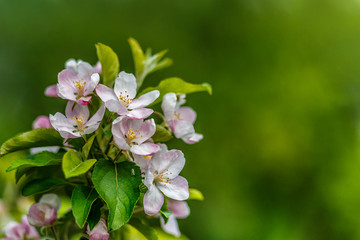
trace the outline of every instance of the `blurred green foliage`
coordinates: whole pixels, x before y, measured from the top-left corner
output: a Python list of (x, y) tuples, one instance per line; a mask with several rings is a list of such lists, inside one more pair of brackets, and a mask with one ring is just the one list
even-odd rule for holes
[[(137, 0), (64, 0), (12, 1), (0, 0), (0, 143), (16, 134), (30, 129), (32, 121), (38, 116), (65, 110), (65, 102), (43, 96), (44, 88), (55, 83), (59, 72), (68, 58), (82, 59), (95, 65), (96, 59), (95, 43), (101, 42), (112, 47), (119, 56), (121, 70), (134, 72), (131, 54), (127, 39), (134, 36), (143, 47), (151, 47), (155, 53), (165, 48), (169, 49), (168, 56), (174, 60), (174, 65), (168, 69), (151, 74), (143, 86), (157, 85), (160, 79), (175, 76), (193, 83), (209, 82), (213, 87), (213, 96), (199, 93), (188, 96), (188, 104), (198, 111), (197, 130), (206, 136), (200, 143), (190, 146), (174, 139), (170, 147), (184, 149), (187, 163), (183, 174), (188, 178), (190, 185), (203, 191), (205, 202), (190, 202), (192, 213), (188, 220), (179, 220), (184, 233), (192, 239), (257, 239), (261, 240), (336, 239), (360, 239), (360, 154), (359, 150), (360, 62), (360, 2), (356, 0), (341, 1), (331, 0), (202, 0), (195, 1)], [(9, 164), (5, 161), (0, 164), (0, 190), (6, 184), (4, 171)]]

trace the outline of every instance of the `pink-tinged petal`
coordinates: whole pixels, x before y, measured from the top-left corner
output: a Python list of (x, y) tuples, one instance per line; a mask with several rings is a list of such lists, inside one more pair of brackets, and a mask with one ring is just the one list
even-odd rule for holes
[(65, 114), (68, 119), (75, 125), (78, 123), (75, 120), (75, 118), (79, 118), (80, 117), (84, 119), (84, 123), (85, 122), (88, 120), (89, 116), (89, 110), (87, 106), (86, 105), (76, 104), (74, 103), (76, 102), (69, 101), (67, 104), (65, 111)]
[(155, 153), (160, 150), (160, 148), (159, 146), (155, 144), (150, 142), (147, 142), (139, 145), (135, 145), (131, 146), (130, 151), (133, 153), (140, 155), (151, 155)]
[(138, 98), (133, 100), (129, 105), (128, 108), (131, 109), (142, 108), (147, 106), (152, 103), (160, 96), (160, 92), (158, 90), (154, 90), (154, 91), (149, 92), (143, 95)]
[(203, 139), (203, 135), (201, 134), (195, 133), (189, 138), (182, 138), (185, 143), (192, 144), (198, 142)]
[(57, 210), (51, 206), (47, 204), (43, 203), (35, 203), (30, 207), (29, 212), (27, 216), (27, 219), (30, 224), (30, 225), (38, 227), (49, 226), (56, 222), (57, 216)]
[(65, 68), (73, 72), (73, 73), (77, 73), (77, 63), (75, 59), (68, 59), (70, 60), (66, 61), (65, 66)]
[(149, 163), (151, 160), (152, 159), (146, 158), (145, 157), (141, 155), (133, 154), (134, 161), (140, 168), (143, 172), (147, 170)]
[(171, 150), (164, 153), (163, 153), (158, 157), (154, 157), (151, 162), (152, 167), (158, 171), (156, 172), (163, 172), (163, 177), (172, 179), (178, 176), (179, 174), (182, 170), (185, 164), (185, 160), (184, 155), (180, 150)]
[(174, 118), (174, 114), (176, 109), (175, 109), (177, 101), (177, 98), (175, 93), (168, 93), (164, 95), (162, 104), (161, 106), (166, 120), (168, 121), (173, 119)]
[(94, 67), (93, 69), (95, 73), (97, 73), (101, 74), (102, 72), (102, 67), (100, 62), (98, 61)]
[(179, 237), (181, 236), (181, 232), (180, 232), (178, 224), (175, 216), (171, 215), (169, 218), (167, 223), (164, 222), (163, 218), (160, 218), (161, 224), (162, 229), (166, 232), (170, 234), (177, 236), (175, 237)]
[(179, 115), (179, 120), (181, 120), (189, 122), (193, 124), (195, 122), (196, 118), (196, 113), (192, 108), (188, 107), (181, 107), (176, 111)]
[(28, 239), (39, 240), (40, 240), (40, 237), (37, 231), (34, 227), (30, 225), (27, 219), (27, 217), (25, 214), (21, 219), (21, 225), (26, 229), (26, 233), (25, 234)]
[(134, 99), (136, 95), (136, 91), (137, 85), (135, 76), (132, 74), (127, 73), (123, 71), (119, 73), (119, 74), (115, 81), (114, 91), (116, 95), (117, 96), (121, 96), (119, 95), (126, 96), (128, 95), (129, 100), (130, 99)]
[(89, 134), (97, 130), (98, 129), (101, 122), (104, 116), (105, 112), (105, 107), (103, 104), (99, 109), (86, 124), (86, 128), (83, 133), (84, 134)]
[(64, 115), (60, 113), (56, 113), (55, 115), (50, 115), (50, 121), (53, 127), (59, 132), (62, 137), (66, 139), (70, 138), (74, 138), (81, 137), (80, 133), (74, 131), (76, 131), (76, 130), (73, 125)]
[(149, 167), (145, 172), (145, 176), (143, 180), (144, 185), (149, 189), (152, 187), (154, 187), (153, 184), (154, 180), (154, 176), (153, 171), (154, 170), (150, 169), (150, 165)]
[(51, 194), (46, 194), (41, 197), (39, 201), (39, 203), (43, 203), (47, 204), (51, 206), (59, 211), (61, 207), (61, 201), (57, 195), (55, 194), (49, 193)]
[(171, 128), (177, 138), (190, 138), (195, 132), (195, 130), (192, 123), (185, 121), (178, 120), (175, 120), (171, 121)]
[(186, 179), (180, 176), (175, 177), (177, 178), (171, 179), (167, 182), (157, 182), (156, 185), (162, 193), (163, 192), (167, 197), (171, 198), (175, 200), (184, 200), (188, 199), (189, 196), (188, 183)]
[(87, 233), (89, 236), (89, 240), (108, 240), (110, 236), (108, 232), (108, 231), (105, 220), (104, 219), (100, 219), (100, 220), (96, 226), (90, 231), (90, 229), (88, 225), (87, 228)]
[(84, 105), (84, 106), (89, 104), (90, 102), (92, 97), (90, 96), (86, 97), (82, 97), (76, 101), (78, 104), (83, 105)]
[(143, 201), (144, 209), (144, 210), (147, 215), (153, 216), (157, 214), (160, 210), (164, 202), (164, 197), (162, 193), (161, 193), (155, 185), (151, 185), (147, 192), (145, 193)]
[(45, 91), (45, 95), (51, 97), (59, 97), (57, 93), (57, 85), (55, 84), (56, 85), (52, 85), (46, 88)]
[(171, 214), (177, 218), (185, 218), (189, 216), (190, 214), (190, 209), (186, 201), (176, 201), (178, 200), (167, 199), (168, 210), (172, 211), (173, 213), (174, 214)]
[(95, 73), (91, 75), (90, 78), (88, 78), (86, 83), (84, 87), (84, 94), (85, 96), (90, 94), (94, 91), (100, 80), (100, 77), (98, 73)]
[(50, 122), (50, 121), (49, 117), (45, 116), (40, 116), (38, 117), (37, 117), (35, 121), (33, 123), (33, 129), (44, 128), (53, 128)]
[(128, 110), (123, 106), (119, 100), (119, 99), (115, 94), (113, 90), (106, 86), (101, 84), (99, 84), (96, 88), (96, 93), (105, 104), (106, 108), (111, 112), (115, 112), (121, 115), (128, 113)]
[(133, 130), (138, 130), (137, 138), (135, 138), (132, 142), (139, 144), (143, 143), (154, 135), (156, 131), (156, 125), (154, 119), (150, 119), (143, 122), (135, 120), (131, 121), (134, 122), (139, 122), (142, 124), (138, 127), (133, 127)]
[(148, 108), (138, 108), (140, 109), (135, 109), (128, 112), (126, 115), (132, 119), (139, 120), (145, 119), (146, 118), (150, 116), (153, 112), (153, 110)]
[(58, 78), (57, 91), (58, 96), (64, 99), (72, 100), (75, 101), (79, 93), (77, 88), (74, 85), (74, 81), (80, 80), (79, 79), (79, 78), (76, 74), (69, 70), (65, 69), (58, 74)]
[(88, 63), (81, 60), (80, 59), (77, 63), (77, 70), (76, 74), (80, 77), (82, 78), (85, 77), (89, 76), (94, 73), (93, 67)]

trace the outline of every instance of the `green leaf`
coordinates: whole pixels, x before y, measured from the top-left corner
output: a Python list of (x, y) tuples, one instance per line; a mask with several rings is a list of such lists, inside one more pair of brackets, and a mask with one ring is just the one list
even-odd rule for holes
[(115, 164), (111, 161), (101, 159), (96, 165), (93, 172), (92, 179), (95, 188), (99, 194), (106, 203), (109, 209), (108, 225), (111, 231), (119, 228), (125, 224), (130, 218), (133, 212), (135, 205), (139, 198), (140, 194), (139, 187), (142, 181), (141, 172), (139, 168), (132, 162), (123, 162)]
[(96, 225), (97, 225), (100, 220), (101, 216), (101, 207), (103, 206), (102, 202), (100, 198), (98, 198), (92, 206), (87, 220), (88, 225), (91, 231)]
[(160, 125), (156, 125), (156, 131), (152, 138), (154, 141), (155, 142), (166, 142), (173, 138), (172, 134), (173, 133), (164, 127)]
[(153, 227), (149, 226), (144, 223), (138, 218), (132, 218), (129, 222), (129, 224), (135, 228), (145, 237), (149, 240), (158, 240), (158, 236), (156, 231)]
[(164, 202), (161, 208), (160, 213), (160, 214), (163, 219), (166, 225), (167, 221), (168, 223), (169, 218), (173, 213), (173, 212), (168, 210), (167, 201), (164, 201)]
[(154, 72), (169, 66), (172, 64), (172, 60), (169, 58), (162, 59), (168, 50), (164, 50), (154, 55), (151, 55), (151, 49), (147, 50), (146, 54), (145, 55), (141, 47), (138, 42), (134, 39), (133, 38), (129, 38), (129, 42), (132, 52), (134, 61), (135, 69), (137, 84), (137, 88), (139, 89), (147, 75)]
[(80, 228), (83, 228), (88, 217), (91, 209), (91, 207), (95, 201), (98, 197), (98, 195), (95, 189), (84, 186), (76, 186), (74, 190), (73, 191), (71, 201), (72, 199), (72, 211), (76, 222)]
[(44, 179), (38, 179), (31, 181), (24, 186), (22, 190), (22, 195), (24, 196), (28, 196), (39, 193), (44, 192), (55, 187), (66, 184), (68, 183), (64, 180), (56, 178), (46, 178)]
[(38, 147), (51, 146), (62, 146), (64, 140), (56, 130), (52, 129), (47, 129), (41, 128), (43, 129), (37, 129), (23, 133), (6, 141), (0, 148), (0, 156), (3, 156), (9, 153), (21, 150)]
[(61, 164), (62, 158), (62, 154), (50, 152), (48, 151), (44, 151), (30, 156), (26, 158), (19, 158), (13, 161), (9, 167), (6, 171), (7, 172), (13, 171), (14, 170), (22, 166), (33, 167), (41, 167), (51, 165), (56, 165)]
[(198, 190), (193, 188), (190, 188), (189, 191), (189, 196), (188, 200), (196, 200), (203, 201), (204, 199), (204, 197), (202, 193)]
[[(144, 71), (145, 57), (142, 49), (138, 42), (133, 38), (129, 38), (128, 41), (132, 52), (134, 64), (135, 66), (135, 75), (138, 77)], [(137, 83), (139, 84), (138, 81)]]
[(102, 71), (103, 83), (108, 86), (111, 86), (117, 76), (119, 72), (120, 65), (119, 60), (117, 55), (110, 47), (105, 45), (101, 43), (97, 43), (96, 46), (97, 51), (97, 55), (102, 67)]
[(93, 136), (89, 138), (88, 142), (83, 146), (82, 151), (82, 156), (84, 160), (88, 159), (88, 156), (94, 141), (96, 137), (96, 134), (93, 135)]
[(172, 78), (168, 78), (161, 81), (157, 87), (150, 87), (143, 90), (139, 95), (139, 96), (151, 91), (155, 90), (159, 90), (160, 94), (159, 98), (156, 99), (152, 105), (161, 102), (164, 95), (168, 93), (173, 92), (179, 94), (187, 94), (196, 92), (205, 91), (209, 93), (211, 96), (212, 92), (212, 89), (210, 84), (206, 83), (198, 84), (194, 84), (186, 82), (183, 80), (179, 78), (174, 77)]
[(85, 160), (87, 161), (82, 162), (78, 154), (78, 153), (73, 150), (70, 149), (65, 155), (64, 153), (62, 166), (65, 177), (65, 178), (69, 178), (73, 177), (78, 176), (85, 173), (90, 170), (91, 167), (95, 164), (97, 160), (95, 159)]

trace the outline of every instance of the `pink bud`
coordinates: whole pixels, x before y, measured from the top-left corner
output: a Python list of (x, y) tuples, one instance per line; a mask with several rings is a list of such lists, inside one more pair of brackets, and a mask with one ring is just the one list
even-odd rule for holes
[(100, 219), (99, 223), (90, 231), (89, 225), (87, 228), (87, 232), (89, 236), (89, 240), (108, 240), (109, 238), (109, 232), (108, 234), (106, 223), (104, 219)]
[(57, 212), (56, 208), (55, 208), (50, 205), (46, 203), (35, 203), (30, 207), (29, 212), (27, 216), (27, 218), (30, 224), (37, 227), (48, 226), (49, 226), (56, 222), (57, 216)]
[(56, 85), (52, 85), (46, 88), (45, 93), (46, 96), (53, 97), (58, 97), (57, 90), (57, 85), (55, 84)]
[(33, 129), (44, 128), (52, 128), (52, 126), (50, 122), (49, 117), (45, 116), (39, 116), (33, 123)]
[(34, 227), (30, 226), (25, 215), (22, 218), (22, 222), (20, 223), (12, 222), (7, 225), (4, 230), (6, 237), (4, 240), (19, 240), (28, 239), (39, 240), (40, 238), (38, 233)]

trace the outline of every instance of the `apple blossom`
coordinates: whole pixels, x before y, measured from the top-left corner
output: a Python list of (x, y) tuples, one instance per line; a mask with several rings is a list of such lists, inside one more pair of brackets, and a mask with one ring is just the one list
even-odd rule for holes
[(169, 217), (168, 221), (166, 224), (163, 218), (160, 218), (161, 224), (163, 230), (178, 237), (181, 235), (180, 231), (178, 226), (177, 219), (187, 218), (190, 214), (190, 209), (188, 205), (185, 201), (180, 201), (169, 199), (166, 200), (167, 204), (168, 210), (173, 212)]
[(22, 216), (21, 223), (13, 222), (11, 222), (6, 226), (4, 230), (6, 237), (1, 239), (2, 240), (40, 240), (40, 237), (38, 233), (34, 227), (30, 225), (28, 221), (26, 216)]
[(164, 113), (165, 119), (167, 124), (174, 133), (177, 138), (181, 138), (185, 142), (191, 144), (199, 141), (203, 138), (202, 134), (195, 133), (194, 124), (196, 118), (196, 114), (194, 110), (188, 107), (181, 107), (181, 105), (185, 103), (185, 95), (180, 95), (178, 100), (175, 93), (169, 93), (163, 96), (162, 109)]
[(77, 138), (87, 134), (89, 134), (97, 130), (105, 113), (105, 108), (103, 104), (96, 113), (89, 120), (89, 110), (87, 106), (77, 104), (74, 106), (75, 102), (69, 101), (66, 107), (65, 116), (61, 113), (57, 113), (54, 115), (50, 115), (50, 120), (53, 127), (60, 133), (62, 137), (66, 139), (71, 138)]
[(153, 119), (145, 120), (135, 120), (130, 118), (126, 116), (121, 116), (114, 120), (112, 127), (112, 132), (114, 139), (115, 144), (121, 149), (125, 150), (129, 150), (133, 153), (140, 155), (149, 155), (153, 154), (161, 148), (159, 146), (151, 142), (147, 142), (154, 134), (156, 130), (156, 126)]
[[(81, 78), (85, 77), (90, 76), (95, 73), (100, 73), (102, 72), (102, 68), (100, 62), (99, 62), (94, 66), (92, 66), (88, 63), (81, 60), (77, 61), (73, 59), (69, 59), (65, 64), (65, 69), (70, 70)], [(57, 92), (57, 86), (56, 84), (50, 86), (46, 88), (45, 93), (46, 96), (53, 97), (59, 97), (58, 93)]]
[(144, 197), (144, 209), (146, 214), (151, 215), (156, 215), (160, 210), (164, 202), (164, 198), (163, 194), (172, 199), (179, 200), (186, 200), (189, 196), (188, 183), (186, 179), (180, 176), (178, 176), (185, 164), (184, 154), (179, 150), (171, 150), (169, 151), (163, 148), (160, 153), (153, 156), (149, 162), (149, 164), (145, 173), (144, 183), (148, 189)]
[(96, 92), (101, 99), (105, 104), (109, 111), (114, 112), (120, 115), (125, 115), (133, 119), (142, 119), (146, 118), (152, 114), (153, 110), (145, 107), (152, 103), (159, 97), (160, 93), (158, 90), (151, 91), (135, 99), (137, 85), (136, 80), (133, 74), (129, 74), (123, 71), (119, 73), (119, 74), (115, 81), (115, 85), (113, 90), (106, 86), (101, 84), (97, 85)]
[(47, 195), (43, 195), (39, 202), (32, 205), (29, 210), (27, 217), (28, 220), (30, 224), (37, 227), (46, 226), (50, 226), (56, 222), (57, 218), (57, 214), (61, 206), (61, 204), (60, 200), (56, 194), (45, 194)]
[(87, 233), (89, 236), (89, 240), (108, 240), (110, 235), (109, 234), (107, 228), (106, 223), (104, 219), (100, 219), (99, 223), (90, 231), (90, 229), (88, 225), (87, 228)]

